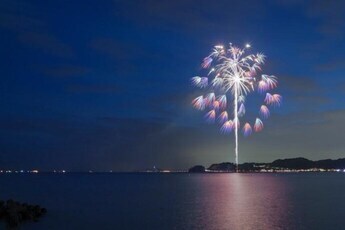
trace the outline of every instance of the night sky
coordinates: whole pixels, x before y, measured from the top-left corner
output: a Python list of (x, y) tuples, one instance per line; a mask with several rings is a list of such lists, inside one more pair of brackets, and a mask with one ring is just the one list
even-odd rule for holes
[[(240, 137), (240, 162), (270, 162), (278, 158), (305, 157), (313, 160), (345, 157), (345, 141), (343, 132), (345, 128), (345, 76), (345, 1), (231, 1), (227, 0), (211, 1), (170, 0), (156, 1), (40, 1), (1, 0), (0, 5), (0, 89), (1, 98), (0, 129), (0, 168), (30, 169), (35, 168), (42, 170), (60, 169), (73, 170), (138, 170), (155, 166), (170, 169), (186, 169), (195, 164), (208, 165), (215, 162), (234, 161), (234, 135), (222, 135), (216, 125), (205, 124), (202, 113), (192, 108), (190, 101), (201, 93), (190, 85), (190, 78), (200, 74), (202, 60), (211, 50), (214, 45), (232, 43), (242, 46), (247, 42), (251, 44), (253, 52), (262, 52), (268, 57), (263, 69), (264, 73), (273, 74), (279, 78), (279, 91), (283, 96), (283, 106), (273, 110), (263, 132), (245, 138)], [(258, 106), (253, 101), (247, 110), (256, 112)], [(258, 96), (252, 95), (249, 100)]]

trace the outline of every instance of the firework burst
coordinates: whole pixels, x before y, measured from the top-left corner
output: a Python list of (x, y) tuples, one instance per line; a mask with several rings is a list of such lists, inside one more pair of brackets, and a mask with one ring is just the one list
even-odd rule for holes
[[(261, 68), (265, 61), (265, 57), (262, 53), (252, 54), (246, 54), (251, 46), (248, 44), (243, 48), (234, 47), (231, 43), (228, 48), (221, 45), (215, 46), (209, 56), (205, 57), (201, 65), (203, 69), (208, 69), (206, 76), (196, 76), (191, 79), (192, 85), (202, 89), (208, 90), (205, 96), (199, 96), (192, 101), (193, 106), (199, 110), (210, 110), (205, 114), (205, 118), (208, 123), (213, 123), (217, 120), (220, 125), (220, 131), (223, 133), (230, 133), (234, 130), (235, 138), (235, 157), (236, 165), (238, 165), (238, 131), (241, 127), (240, 120), (245, 118), (246, 110), (245, 104), (246, 100), (246, 96), (250, 93), (257, 91), (260, 97), (264, 94), (263, 103), (259, 110), (259, 114), (260, 118), (256, 118), (252, 126), (249, 122), (245, 122), (242, 128), (242, 132), (245, 137), (251, 135), (253, 130), (260, 133), (264, 126), (261, 118), (267, 119), (270, 115), (269, 106), (280, 106), (282, 102), (282, 95), (269, 93), (278, 86), (278, 78), (272, 75), (260, 74)], [(228, 99), (234, 102), (230, 103), (231, 107), (229, 107)], [(229, 119), (229, 114), (233, 114), (233, 118)], [(230, 113), (226, 110), (231, 109)]]

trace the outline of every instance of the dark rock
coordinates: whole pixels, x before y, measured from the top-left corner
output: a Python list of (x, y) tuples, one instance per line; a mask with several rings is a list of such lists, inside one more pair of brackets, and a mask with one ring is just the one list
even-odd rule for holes
[(16, 227), (18, 226), (20, 222), (20, 218), (19, 214), (14, 208), (10, 208), (6, 213), (6, 220), (7, 224), (11, 227)]
[(42, 208), (38, 205), (29, 205), (26, 203), (21, 204), (10, 199), (6, 201), (6, 203), (2, 201), (0, 201), (0, 220), (3, 219), (5, 220), (8, 227), (10, 228), (14, 228), (18, 227), (21, 222), (30, 220), (36, 222), (38, 222), (39, 218), (48, 211), (44, 208)]
[(14, 203), (15, 202), (11, 199), (9, 199), (6, 201), (6, 205), (9, 206), (13, 205)]

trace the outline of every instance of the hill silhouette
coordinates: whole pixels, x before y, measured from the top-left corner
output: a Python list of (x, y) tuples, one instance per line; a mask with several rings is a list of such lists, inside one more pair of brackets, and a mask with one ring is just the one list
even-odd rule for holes
[[(263, 169), (268, 170), (303, 170), (316, 169), (331, 170), (335, 170), (339, 169), (344, 170), (345, 168), (345, 158), (335, 160), (329, 159), (314, 161), (301, 157), (297, 157), (299, 158), (278, 159), (270, 163), (243, 163), (238, 165), (238, 170), (244, 172), (259, 171)], [(211, 172), (232, 172), (236, 171), (236, 164), (229, 162), (224, 162), (222, 163), (216, 163), (209, 166), (206, 171)], [(198, 171), (193, 166), (190, 170), (196, 172)], [(204, 166), (197, 165), (199, 168)], [(200, 172), (204, 172), (202, 169)]]

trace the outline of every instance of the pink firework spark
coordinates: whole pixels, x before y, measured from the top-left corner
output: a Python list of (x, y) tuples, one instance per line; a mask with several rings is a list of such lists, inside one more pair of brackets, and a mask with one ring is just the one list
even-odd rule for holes
[(219, 101), (217, 101), (215, 100), (212, 105), (212, 108), (217, 111), (219, 110), (220, 105)]
[(208, 112), (205, 116), (206, 121), (209, 123), (214, 123), (216, 115), (216, 111), (214, 110), (212, 110)]
[(217, 97), (217, 102), (218, 100), (220, 104), (220, 108), (222, 109), (225, 109), (227, 105), (227, 100), (226, 95), (221, 95)]
[(274, 94), (272, 95), (271, 104), (274, 106), (280, 106), (282, 101), (282, 96), (278, 94)]
[(255, 121), (254, 128), (255, 132), (259, 132), (263, 129), (264, 125), (263, 127), (263, 122), (258, 118), (257, 117)]
[(267, 84), (268, 88), (268, 89), (272, 89), (276, 87), (278, 83), (277, 78), (275, 76), (271, 75), (271, 76), (263, 74), (262, 77), (262, 81), (263, 81)]
[(215, 99), (215, 94), (214, 93), (210, 93), (205, 96), (205, 100), (206, 106), (214, 105), (213, 104), (213, 103)]
[(268, 118), (270, 114), (270, 112), (267, 106), (266, 105), (262, 105), (260, 108), (260, 115), (264, 118)]
[(200, 110), (204, 110), (205, 108), (205, 104), (203, 96), (200, 96), (196, 98), (192, 101), (193, 106), (197, 109)]
[(224, 133), (230, 133), (233, 129), (234, 125), (232, 121), (230, 120), (228, 121), (226, 121), (222, 126), (220, 129), (221, 132)]
[(270, 105), (273, 97), (272, 96), (270, 93), (266, 93), (266, 96), (264, 100), (266, 104)]
[(266, 104), (276, 106), (280, 106), (282, 101), (282, 96), (278, 94), (275, 94), (271, 95), (270, 93), (266, 93), (265, 102)]
[(208, 57), (204, 58), (202, 65), (203, 68), (208, 68), (211, 64), (213, 60), (211, 57)]
[(264, 80), (260, 80), (258, 84), (258, 91), (261, 93), (267, 91), (269, 88), (267, 84)]
[(249, 123), (246, 123), (243, 128), (244, 129), (242, 129), (244, 136), (248, 136), (252, 133), (252, 129)]
[(222, 124), (228, 120), (228, 115), (227, 111), (223, 111), (218, 117), (219, 124), (220, 123)]

